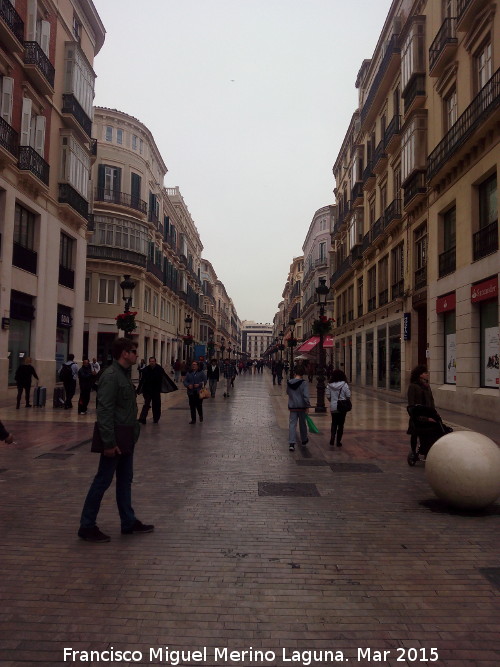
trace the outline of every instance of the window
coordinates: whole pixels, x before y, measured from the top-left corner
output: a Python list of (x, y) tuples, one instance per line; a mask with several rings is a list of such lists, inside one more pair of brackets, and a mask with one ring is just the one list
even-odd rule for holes
[(165, 320), (166, 318), (166, 300), (163, 298), (161, 298), (160, 305), (160, 318), (161, 320)]
[(417, 73), (421, 73), (425, 71), (425, 25), (422, 20), (416, 19), (413, 23), (403, 44), (402, 51), (402, 85), (403, 91), (410, 81), (413, 75)]
[[(65, 74), (64, 91), (69, 94), (73, 94), (76, 99), (84, 111), (88, 118), (92, 118), (92, 112), (94, 96), (95, 79), (95, 75), (86, 58), (78, 45), (73, 43), (67, 43), (65, 50)], [(112, 141), (112, 127), (106, 129), (106, 141)], [(108, 129), (110, 132), (110, 138), (107, 137)]]
[(455, 271), (456, 267), (456, 208), (454, 207), (446, 211), (442, 216), (442, 251), (439, 256), (439, 277), (442, 277)]
[(498, 220), (497, 186), (497, 176), (496, 173), (479, 185), (478, 191), (479, 197), (479, 228), (481, 229)]
[(36, 115), (33, 110), (33, 102), (30, 98), (24, 97), (22, 104), (22, 115), (20, 141), (20, 146), (31, 146), (43, 159), (44, 155), (46, 119), (44, 115)]
[(498, 301), (493, 300), (480, 303), (481, 356), (481, 387), (500, 388), (500, 380), (498, 362), (500, 353)]
[(319, 244), (319, 261), (321, 262), (325, 261), (326, 257), (326, 242), (322, 242), (320, 243)]
[(95, 215), (95, 229), (94, 236), (97, 244), (117, 247), (135, 251), (146, 256), (148, 245), (148, 231), (145, 225), (116, 217)]
[(8, 125), (12, 125), (13, 88), (14, 90), (14, 78), (4, 76), (0, 78), (0, 113), (1, 117)]
[(108, 142), (112, 142), (113, 140), (113, 128), (110, 126), (106, 126), (105, 131), (105, 140)]
[(158, 294), (156, 293), (153, 294), (152, 305), (152, 310), (153, 316), (157, 317), (158, 315)]
[(85, 302), (90, 302), (91, 298), (91, 276), (87, 275), (85, 278), (85, 291), (84, 298)]
[(75, 14), (73, 17), (73, 34), (76, 40), (80, 41), (81, 37), (82, 25), (77, 16)]
[(388, 294), (388, 254), (379, 261), (378, 269), (379, 295), (379, 306), (385, 305), (389, 301)]
[(377, 346), (378, 365), (377, 386), (380, 388), (386, 388), (387, 376), (387, 335), (386, 326), (378, 327)]
[(416, 114), (411, 120), (407, 127), (404, 131), (402, 137), (402, 178), (403, 182), (417, 169), (424, 169), (426, 165), (427, 123), (425, 115)]
[(14, 243), (30, 250), (34, 250), (35, 221), (36, 217), (34, 214), (18, 204), (16, 204), (15, 209), (14, 234)]
[(394, 199), (400, 199), (401, 181), (401, 167), (399, 163), (398, 165), (394, 167), (393, 178), (393, 183)]
[(117, 129), (116, 138), (117, 136), (117, 144), (122, 145), (123, 143), (123, 130), (121, 129)]
[(27, 5), (26, 37), (27, 41), (34, 41), (38, 43), (45, 55), (49, 56), (50, 32), (50, 22), (41, 19), (43, 18), (39, 14), (39, 9), (37, 0), (28, 0)]
[(136, 135), (132, 135), (132, 148), (133, 150), (137, 150), (138, 144), (138, 138)]
[(377, 287), (376, 280), (376, 265), (368, 271), (368, 311), (373, 311), (376, 307), (376, 291)]
[(480, 91), (492, 76), (492, 48), (491, 41), (488, 39), (478, 50), (475, 55), (474, 62), (475, 60), (475, 75), (476, 93)]
[(456, 121), (458, 116), (457, 111), (457, 95), (456, 88), (453, 88), (444, 99), (444, 132), (447, 132), (453, 125)]
[(360, 277), (357, 282), (357, 299), (358, 313), (358, 317), (362, 316), (363, 314), (363, 277)]
[(59, 262), (62, 267), (69, 269), (73, 269), (73, 258), (74, 254), (75, 240), (67, 235), (61, 232), (60, 241), (60, 257)]
[(115, 304), (116, 302), (117, 291), (116, 278), (106, 277), (99, 277), (99, 287), (98, 302), (100, 303)]
[(151, 312), (151, 289), (146, 287), (144, 293), (144, 310), (147, 312)]
[(415, 285), (415, 289), (419, 289), (427, 285), (427, 225), (423, 223), (415, 232)]
[(90, 158), (87, 150), (83, 148), (73, 136), (62, 136), (62, 142), (61, 165), (61, 180), (68, 183), (86, 199), (88, 199), (89, 173), (90, 171)]
[(404, 243), (399, 243), (391, 252), (391, 273), (392, 299), (402, 296), (404, 289)]

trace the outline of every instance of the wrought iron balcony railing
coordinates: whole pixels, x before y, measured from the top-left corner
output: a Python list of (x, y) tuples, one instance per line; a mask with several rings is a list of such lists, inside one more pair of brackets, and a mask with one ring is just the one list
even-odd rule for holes
[(36, 176), (43, 183), (48, 186), (49, 182), (49, 173), (50, 171), (48, 163), (30, 146), (19, 146), (19, 160), (18, 165), (20, 170), (25, 170), (30, 172)]
[(147, 260), (146, 269), (147, 271), (156, 277), (162, 282), (164, 277), (163, 271), (161, 267), (160, 267), (154, 263), (149, 259)]
[(445, 19), (429, 49), (429, 68), (431, 72), (436, 65), (440, 57), (447, 45), (453, 44), (457, 44), (456, 31), (456, 23), (457, 19), (454, 17), (449, 17)]
[(379, 294), (379, 306), (382, 306), (387, 304), (389, 300), (389, 292), (388, 288), (385, 289), (380, 291)]
[(473, 234), (473, 255), (474, 261), (478, 260), (497, 251), (499, 246), (498, 239), (498, 219)]
[(0, 145), (8, 151), (15, 157), (17, 158), (18, 154), (18, 134), (4, 119), (0, 117)]
[(147, 214), (147, 203), (135, 196), (106, 188), (98, 187), (95, 192), (95, 201), (112, 203), (134, 209), (144, 214)]
[(365, 183), (372, 178), (375, 178), (375, 175), (373, 171), (373, 163), (371, 160), (367, 165), (363, 172), (363, 183)]
[(426, 265), (416, 270), (414, 274), (414, 286), (415, 290), (421, 289), (427, 285), (427, 265)]
[(368, 298), (368, 312), (370, 312), (376, 309), (376, 297), (374, 296)]
[(0, 0), (0, 18), (3, 19), (19, 42), (22, 44), (24, 39), (24, 23), (12, 4), (10, 0)]
[(54, 67), (38, 43), (34, 41), (24, 41), (25, 50), (24, 63), (28, 65), (35, 65), (42, 74), (51, 87), (54, 88), (55, 71)]
[(112, 261), (117, 261), (123, 263), (136, 265), (145, 268), (147, 259), (146, 256), (126, 249), (110, 246), (88, 244), (87, 249), (87, 258)]
[(404, 207), (407, 207), (413, 199), (419, 195), (426, 195), (427, 189), (425, 174), (425, 171), (415, 171), (405, 183), (404, 188)]
[(375, 221), (370, 231), (371, 233), (370, 239), (371, 243), (378, 237), (382, 234), (384, 225), (384, 219), (385, 218), (381, 217)]
[(500, 105), (500, 67), (457, 120), (434, 150), (429, 155), (427, 161), (427, 179), (431, 180), (456, 151), (464, 145), (469, 138)]
[(397, 298), (402, 297), (404, 292), (404, 280), (402, 279), (391, 285), (391, 299), (393, 300)]
[(351, 192), (351, 199), (353, 203), (359, 200), (363, 201), (363, 183), (358, 181), (354, 185)]
[(392, 141), (396, 136), (400, 134), (401, 128), (401, 115), (395, 115), (390, 122), (385, 131), (384, 138), (386, 149), (390, 146)]
[(400, 220), (402, 216), (401, 205), (401, 199), (395, 199), (386, 207), (384, 214), (384, 228), (389, 227), (394, 220)]
[(91, 136), (92, 128), (92, 121), (85, 112), (73, 94), (63, 94), (63, 103), (62, 112), (65, 113), (71, 114), (82, 128), (89, 138)]
[(382, 81), (383, 81), (390, 62), (394, 55), (399, 55), (401, 51), (399, 44), (399, 34), (393, 34), (387, 45), (385, 54), (382, 59), (377, 73), (373, 80), (371, 87), (362, 109), (361, 114), (361, 122), (363, 123), (365, 120)]
[(439, 255), (439, 278), (443, 277), (451, 273), (455, 272), (456, 268), (456, 248), (455, 246), (440, 254)]
[(87, 220), (89, 216), (89, 205), (87, 200), (81, 195), (68, 183), (59, 183), (59, 195), (58, 202), (70, 205), (77, 213)]
[(405, 115), (408, 112), (416, 98), (425, 96), (426, 92), (426, 85), (425, 87), (426, 78), (425, 74), (414, 74), (403, 93)]

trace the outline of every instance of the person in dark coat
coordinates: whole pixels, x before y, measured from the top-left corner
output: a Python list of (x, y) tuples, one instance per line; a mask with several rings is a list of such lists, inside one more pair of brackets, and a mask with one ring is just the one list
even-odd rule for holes
[(139, 422), (146, 425), (146, 420), (150, 407), (152, 407), (153, 420), (154, 424), (158, 423), (161, 416), (161, 397), (162, 383), (164, 372), (163, 368), (157, 363), (155, 357), (150, 357), (148, 365), (143, 369), (139, 385), (137, 391), (138, 394), (142, 393), (144, 397), (144, 404), (139, 417)]
[(16, 409), (19, 409), (23, 391), (25, 392), (25, 399), (26, 407), (32, 407), (30, 403), (30, 395), (32, 376), (38, 381), (39, 379), (33, 366), (32, 366), (30, 357), (26, 357), (23, 363), (18, 368), (15, 374), (15, 380), (18, 392), (17, 394)]
[(211, 397), (214, 398), (216, 394), (217, 385), (220, 378), (220, 372), (218, 364), (216, 359), (212, 359), (207, 367), (207, 375)]
[(8, 432), (1, 421), (0, 422), (0, 440), (2, 440), (7, 444), (12, 444), (13, 442), (13, 437), (12, 433)]
[(82, 365), (78, 371), (78, 377), (80, 390), (80, 394), (78, 402), (78, 414), (83, 415), (87, 414), (87, 410), (90, 399), (91, 392), (94, 382), (94, 374), (88, 359), (83, 359)]
[[(407, 395), (408, 399), (408, 407), (420, 405), (435, 409), (434, 398), (429, 383), (429, 374), (426, 365), (418, 365), (411, 372)], [(411, 436), (410, 445), (413, 453), (416, 453), (418, 438), (411, 420), (410, 420), (407, 433)]]
[(197, 362), (193, 360), (191, 367), (191, 371), (186, 374), (183, 383), (187, 390), (188, 397), (191, 414), (191, 420), (190, 424), (196, 424), (196, 415), (198, 412), (199, 421), (203, 423), (203, 400), (200, 396), (199, 393), (206, 383), (207, 380), (204, 372), (200, 370)]

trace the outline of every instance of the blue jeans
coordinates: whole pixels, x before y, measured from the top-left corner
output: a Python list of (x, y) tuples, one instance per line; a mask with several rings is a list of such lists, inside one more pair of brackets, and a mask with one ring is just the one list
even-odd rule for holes
[(303, 411), (290, 411), (289, 416), (289, 444), (295, 444), (296, 440), (296, 426), (298, 420), (301, 439), (301, 442), (304, 443), (308, 440), (308, 435), (306, 419), (306, 413)]
[(133, 454), (107, 457), (101, 454), (98, 470), (88, 492), (82, 511), (80, 524), (82, 528), (89, 528), (95, 526), (97, 517), (104, 494), (111, 484), (116, 471), (116, 500), (121, 521), (121, 528), (126, 531), (132, 527), (136, 519), (131, 503), (131, 488), (133, 476)]

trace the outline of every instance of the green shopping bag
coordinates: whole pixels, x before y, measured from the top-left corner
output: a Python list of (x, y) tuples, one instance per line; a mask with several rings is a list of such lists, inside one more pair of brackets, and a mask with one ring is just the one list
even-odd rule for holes
[(306, 420), (309, 432), (311, 433), (315, 433), (315, 434), (319, 433), (319, 430), (316, 425), (312, 419), (309, 415), (306, 415)]

